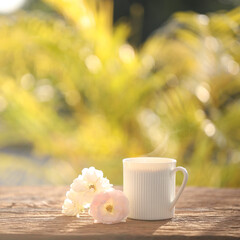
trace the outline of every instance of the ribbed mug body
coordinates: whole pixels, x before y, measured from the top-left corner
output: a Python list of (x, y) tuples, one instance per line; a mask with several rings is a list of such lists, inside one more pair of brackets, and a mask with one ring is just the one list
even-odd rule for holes
[(154, 158), (149, 158), (146, 157), (142, 158), (137, 158), (126, 159), (123, 160), (123, 189), (126, 196), (128, 197), (130, 206), (130, 212), (128, 217), (130, 218), (142, 220), (159, 220), (172, 218), (174, 215), (174, 207), (170, 208), (172, 202), (175, 196), (175, 176), (172, 172), (176, 165), (176, 160), (172, 159)]

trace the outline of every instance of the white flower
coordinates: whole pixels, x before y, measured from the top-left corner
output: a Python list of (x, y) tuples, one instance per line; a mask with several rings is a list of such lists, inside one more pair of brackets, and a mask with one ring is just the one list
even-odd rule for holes
[(67, 191), (66, 195), (67, 199), (69, 199), (74, 202), (78, 202), (79, 204), (83, 204), (84, 202), (84, 200), (83, 193), (79, 192), (75, 192), (74, 190), (70, 189), (70, 191)]
[(67, 198), (67, 200), (66, 198), (62, 207), (62, 213), (68, 216), (77, 216), (84, 210), (83, 205), (79, 202), (75, 202)]
[(74, 179), (73, 182), (70, 187), (70, 192), (69, 190), (66, 194), (66, 198), (67, 197), (62, 207), (62, 213), (69, 216), (79, 216), (79, 215), (84, 209), (85, 208), (89, 207), (95, 195), (101, 192), (103, 192), (112, 189), (112, 183), (111, 185), (108, 179), (103, 177), (103, 172), (99, 170), (97, 170), (93, 167), (89, 167), (91, 168), (84, 168), (82, 171), (82, 175), (79, 175), (78, 178)]
[(68, 216), (78, 216), (84, 209), (85, 201), (83, 195), (83, 193), (77, 192), (73, 191), (75, 190), (69, 189), (71, 190), (66, 193), (66, 198), (62, 207), (62, 213)]
[(94, 222), (99, 223), (107, 224), (111, 224), (118, 223), (123, 221), (125, 222), (129, 212), (129, 202), (127, 198), (122, 191), (118, 190), (113, 190), (111, 191), (101, 192), (95, 196), (91, 204), (89, 212), (92, 217), (94, 218)]
[(71, 185), (71, 189), (75, 191), (76, 192), (83, 192), (84, 194), (84, 199), (85, 199), (87, 203), (91, 203), (92, 200), (95, 195), (100, 192), (108, 190), (112, 188), (112, 185), (107, 178), (103, 178), (103, 172), (95, 169), (94, 167), (89, 167), (91, 168), (84, 168), (82, 171), (82, 175), (79, 175), (78, 178), (74, 179), (73, 183)]
[(103, 178), (103, 172), (99, 170), (97, 170), (93, 167), (89, 167), (91, 168), (84, 168), (82, 171), (82, 173), (83, 179), (87, 181), (88, 182), (96, 182), (99, 178)]
[(79, 175), (78, 178), (74, 179), (72, 184), (69, 186), (76, 192), (83, 192), (87, 190), (88, 190), (87, 183), (84, 179), (83, 181), (83, 176), (81, 175)]

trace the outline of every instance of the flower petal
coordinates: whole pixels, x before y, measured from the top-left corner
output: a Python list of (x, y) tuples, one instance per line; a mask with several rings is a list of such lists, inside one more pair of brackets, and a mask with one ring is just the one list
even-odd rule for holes
[(86, 181), (84, 181), (82, 176), (80, 174), (79, 177), (73, 180), (73, 182), (70, 187), (76, 192), (80, 192), (88, 190), (88, 186)]
[[(120, 222), (126, 219), (127, 216), (129, 212), (129, 204), (128, 200), (122, 191), (116, 190), (106, 192), (102, 192), (96, 195), (94, 198), (90, 207), (90, 211), (89, 212), (92, 217), (98, 222), (100, 222), (106, 224), (111, 224)], [(110, 212), (106, 207), (109, 203), (112, 207), (112, 209)]]
[(62, 207), (62, 213), (68, 216), (77, 216), (81, 211), (81, 206), (75, 203), (69, 199), (65, 199), (64, 203)]
[(84, 168), (82, 171), (82, 175), (84, 180), (90, 183), (95, 183), (99, 178), (103, 178), (103, 172), (99, 170), (97, 170), (93, 167), (89, 167), (91, 168)]

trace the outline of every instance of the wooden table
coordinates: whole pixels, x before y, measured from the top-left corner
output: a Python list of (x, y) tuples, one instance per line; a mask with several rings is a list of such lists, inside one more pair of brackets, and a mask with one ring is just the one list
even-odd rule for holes
[(79, 219), (75, 217), (66, 217), (61, 214), (61, 207), (67, 187), (0, 187), (0, 240), (17, 239), (17, 240), (42, 239), (52, 239), (56, 240), (61, 239), (102, 239), (106, 240), (111, 239), (164, 239), (169, 240), (173, 239), (177, 240), (182, 239), (240, 239), (240, 189), (221, 189), (207, 188), (187, 187), (176, 206), (176, 214), (173, 219), (160, 221), (145, 221), (127, 220), (127, 223), (121, 223), (113, 225), (94, 224), (92, 219), (89, 215), (84, 215)]

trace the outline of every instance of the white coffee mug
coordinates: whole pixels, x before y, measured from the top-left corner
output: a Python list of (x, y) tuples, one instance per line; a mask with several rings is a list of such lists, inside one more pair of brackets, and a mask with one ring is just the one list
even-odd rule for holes
[[(153, 157), (139, 157), (137, 158), (129, 158), (123, 159), (123, 190), (126, 196), (128, 197), (130, 210), (128, 217), (130, 218), (142, 220), (159, 220), (173, 218), (175, 210), (175, 205), (181, 194), (188, 180), (188, 174), (186, 169), (182, 167), (176, 167), (176, 159)], [(184, 178), (181, 186), (175, 197), (175, 172), (180, 171), (184, 174)]]

